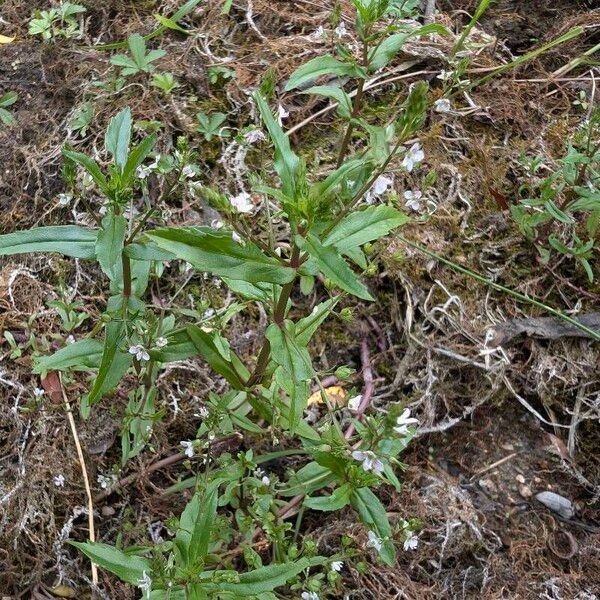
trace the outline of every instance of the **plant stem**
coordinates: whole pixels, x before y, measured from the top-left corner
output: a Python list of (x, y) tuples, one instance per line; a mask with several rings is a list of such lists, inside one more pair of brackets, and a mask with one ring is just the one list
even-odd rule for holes
[(128, 299), (132, 294), (131, 266), (130, 259), (127, 255), (123, 249), (122, 256), (122, 265), (123, 287), (123, 296)]

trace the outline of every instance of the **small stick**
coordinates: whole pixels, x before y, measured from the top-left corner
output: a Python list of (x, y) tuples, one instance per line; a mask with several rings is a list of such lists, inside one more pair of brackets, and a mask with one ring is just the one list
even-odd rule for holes
[[(365, 410), (368, 408), (375, 389), (372, 366), (370, 358), (368, 343), (367, 339), (365, 336), (361, 343), (361, 354), (362, 372), (364, 383), (364, 387), (361, 402), (356, 412), (356, 418), (360, 420)], [(348, 439), (352, 436), (355, 430), (354, 424), (351, 423), (343, 436)]]
[(516, 456), (520, 452), (514, 452), (506, 456), (492, 464), (478, 471), (471, 476), (471, 480), (478, 476), (491, 470), (507, 462)]
[[(58, 375), (63, 399), (69, 423), (76, 448), (81, 469), (87, 498), (88, 512), (89, 541), (95, 542), (94, 510), (93, 499), (83, 453), (71, 408), (65, 389), (62, 382), (60, 371)], [(92, 581), (96, 587), (98, 584), (98, 572), (96, 564), (91, 561)]]

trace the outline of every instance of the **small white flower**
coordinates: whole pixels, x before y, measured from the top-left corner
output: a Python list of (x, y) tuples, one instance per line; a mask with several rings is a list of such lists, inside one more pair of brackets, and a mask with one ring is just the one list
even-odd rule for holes
[(419, 190), (406, 190), (403, 195), (406, 201), (405, 204), (406, 207), (416, 212), (421, 211), (421, 204), (419, 201), (422, 196), (422, 192)]
[(64, 206), (68, 206), (70, 203), (72, 199), (72, 195), (67, 193), (62, 193), (57, 196), (58, 203), (59, 205)]
[(232, 240), (237, 243), (240, 244), (242, 243), (242, 239), (234, 230), (232, 233)]
[(319, 26), (315, 31), (308, 36), (309, 40), (314, 41), (320, 41), (325, 35), (325, 31), (323, 27), (324, 26)]
[(382, 473), (384, 469), (384, 465), (377, 457), (374, 452), (368, 451), (362, 451), (356, 450), (352, 452), (352, 458), (358, 461), (362, 462), (362, 467), (365, 472), (373, 471), (372, 472), (377, 475)]
[(136, 356), (134, 357), (139, 361), (148, 361), (150, 358), (149, 353), (140, 345), (134, 345), (129, 348), (129, 353)]
[(443, 99), (439, 99), (434, 102), (434, 110), (439, 113), (448, 113), (451, 109), (451, 104), (449, 100), (445, 98), (441, 98)]
[(168, 343), (168, 341), (166, 337), (160, 336), (162, 337), (157, 338), (155, 342), (155, 344), (157, 348), (161, 348), (167, 345)]
[(249, 193), (245, 192), (241, 192), (241, 193), (234, 197), (230, 198), (230, 203), (238, 212), (243, 213), (250, 213), (254, 209), (254, 205), (251, 201), (251, 197)]
[(107, 489), (112, 483), (116, 481), (116, 477), (113, 475), (107, 476), (100, 474), (97, 476), (97, 480), (100, 485), (102, 489)]
[(403, 547), (405, 551), (411, 550), (415, 550), (418, 546), (419, 540), (417, 536), (411, 531), (408, 536), (404, 542)]
[(61, 474), (60, 474), (53, 477), (53, 482), (56, 487), (64, 487), (65, 483), (65, 479), (63, 475)]
[(195, 171), (192, 165), (186, 165), (182, 170), (182, 175), (187, 178), (191, 178), (195, 176)]
[(331, 570), (335, 572), (340, 572), (343, 567), (343, 561), (333, 561), (330, 565)]
[(142, 165), (138, 167), (137, 166), (136, 173), (137, 178), (143, 180), (147, 178), (148, 176), (152, 171), (151, 167), (149, 166), (144, 166)]
[(205, 419), (209, 416), (209, 410), (204, 405), (200, 405), (196, 414), (195, 412), (195, 416)]
[(289, 114), (289, 113), (282, 104), (278, 104), (278, 120), (280, 127), (282, 124), (283, 120), (288, 118)]
[(347, 35), (347, 31), (344, 20), (336, 27), (335, 32), (335, 34), (340, 38), (345, 37), (343, 36)]
[(76, 341), (74, 336), (71, 333), (66, 339), (66, 343), (68, 344), (72, 344)]
[(397, 419), (397, 424), (395, 428), (394, 426), (394, 431), (401, 435), (406, 435), (408, 432), (408, 427), (412, 425), (416, 425), (419, 423), (418, 419), (410, 417), (410, 409), (406, 408), (403, 412)]
[(184, 453), (187, 457), (192, 458), (194, 455), (194, 451), (193, 442), (191, 441), (181, 441), (180, 444), (184, 449)]
[(220, 229), (224, 227), (224, 223), (220, 220), (216, 219), (213, 219), (210, 224), (211, 227), (215, 229)]
[(107, 215), (106, 214), (108, 210), (108, 206), (107, 203), (104, 203), (99, 209), (98, 211), (101, 216)]
[(451, 71), (441, 70), (440, 74), (436, 77), (444, 81), (451, 79), (453, 75), (453, 71)]
[(383, 545), (383, 540), (374, 532), (370, 530), (368, 533), (368, 541), (366, 546), (374, 548), (378, 552), (380, 552)]
[(38, 398), (38, 399), (42, 397), (45, 393), (45, 392), (43, 389), (39, 388), (36, 387), (33, 391), (34, 397)]
[(365, 201), (370, 204), (375, 199), (387, 192), (393, 183), (393, 179), (384, 175), (380, 175), (374, 182), (370, 189), (365, 196)]
[(420, 163), (424, 158), (425, 156), (421, 146), (420, 142), (414, 143), (407, 152), (403, 160), (402, 164), (408, 172), (411, 172), (416, 164)]
[(252, 144), (265, 140), (266, 138), (265, 134), (259, 129), (254, 129), (244, 134), (244, 138), (247, 143)]
[(265, 475), (261, 478), (261, 481), (262, 485), (267, 486), (269, 486), (271, 482), (269, 477)]
[(358, 395), (348, 400), (347, 407), (352, 411), (357, 411), (359, 407), (362, 400), (362, 395)]
[(150, 598), (150, 594), (152, 586), (152, 580), (144, 569), (142, 576), (138, 581), (137, 586), (142, 592), (144, 598)]
[(313, 592), (303, 592), (301, 595), (302, 600), (319, 600), (319, 596), (317, 593)]

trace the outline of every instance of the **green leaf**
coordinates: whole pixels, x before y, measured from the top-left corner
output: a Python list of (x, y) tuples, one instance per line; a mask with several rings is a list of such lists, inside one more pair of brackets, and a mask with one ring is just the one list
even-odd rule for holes
[(353, 76), (360, 76), (364, 77), (364, 73), (356, 66), (352, 64), (342, 62), (331, 55), (325, 55), (312, 59), (300, 67), (292, 74), (285, 87), (285, 92), (302, 86), (308, 82), (310, 82), (323, 75), (331, 75), (342, 76), (346, 75)]
[(194, 228), (168, 228), (155, 230), (145, 235), (157, 245), (179, 258), (188, 262), (201, 271), (214, 273), (215, 275), (232, 279), (238, 279), (254, 284), (262, 282), (284, 284), (293, 280), (295, 273), (293, 269), (281, 265), (277, 259), (268, 257), (256, 246), (249, 242), (242, 246), (233, 240), (230, 233), (217, 231), (208, 227), (198, 227)]
[(149, 155), (157, 141), (157, 134), (153, 133), (145, 138), (136, 146), (130, 152), (122, 172), (122, 181), (125, 186), (130, 185), (131, 181), (136, 174), (136, 170)]
[(351, 499), (351, 504), (358, 513), (361, 520), (366, 526), (377, 534), (384, 541), (379, 555), (386, 564), (393, 566), (395, 561), (395, 553), (393, 544), (390, 539), (392, 533), (391, 528), (386, 512), (385, 508), (375, 494), (368, 487), (363, 487), (352, 492)]
[(186, 34), (188, 34), (187, 30), (186, 30), (176, 23), (173, 19), (163, 16), (159, 14), (153, 14), (154, 18), (165, 28), (170, 29)]
[[(108, 322), (105, 328), (105, 338), (102, 357), (98, 373), (93, 386), (88, 396), (87, 401), (90, 406), (99, 400), (104, 389), (104, 381), (109, 377), (118, 354), (121, 363), (125, 363), (128, 367), (131, 362), (133, 357), (128, 353), (119, 352), (118, 347), (124, 336), (124, 323), (121, 319)], [(124, 360), (127, 356), (127, 361)]]
[(297, 343), (301, 346), (307, 346), (311, 338), (320, 326), (331, 313), (333, 309), (338, 302), (340, 298), (331, 298), (316, 306), (313, 310), (310, 315), (299, 320), (296, 324), (295, 330)]
[(291, 149), (289, 139), (273, 116), (265, 100), (259, 92), (255, 92), (253, 96), (271, 139), (275, 147), (274, 164), (276, 170), (281, 180), (283, 192), (287, 196), (293, 199), (296, 195), (296, 191), (298, 184), (297, 179), (300, 165), (300, 161), (298, 157)]
[(298, 236), (297, 241), (298, 245), (304, 250), (308, 252), (321, 272), (336, 285), (342, 289), (362, 299), (372, 301), (373, 297), (369, 293), (367, 288), (357, 277), (342, 257), (337, 249), (331, 246), (323, 246), (319, 240), (314, 235), (309, 234), (307, 238), (303, 239)]
[(320, 511), (332, 511), (341, 509), (350, 503), (350, 498), (352, 490), (350, 484), (344, 484), (334, 490), (332, 494), (328, 496), (306, 497), (303, 504), (308, 508)]
[(127, 162), (129, 146), (131, 137), (132, 120), (130, 107), (126, 107), (110, 120), (105, 136), (105, 148), (113, 157), (115, 164), (119, 167), (121, 174)]
[(245, 385), (244, 381), (249, 377), (249, 374), (239, 359), (233, 352), (229, 351), (230, 360), (226, 359), (215, 342), (215, 336), (219, 334), (203, 332), (201, 328), (195, 325), (187, 326), (187, 332), (191, 341), (196, 349), (200, 354), (209, 364), (213, 370), (221, 375), (236, 389), (244, 389)]
[(301, 93), (307, 94), (320, 95), (332, 99), (338, 103), (337, 112), (344, 118), (350, 118), (352, 110), (352, 102), (349, 96), (341, 87), (335, 86), (314, 86)]
[(12, 105), (16, 102), (18, 98), (18, 94), (14, 91), (10, 91), (0, 96), (0, 107), (5, 108)]
[(121, 215), (107, 214), (102, 221), (102, 227), (98, 235), (95, 248), (96, 257), (103, 271), (109, 278), (112, 281), (119, 279), (122, 272), (122, 253), (125, 239), (127, 223), (126, 219)]
[(37, 357), (34, 361), (33, 373), (42, 374), (52, 371), (59, 371), (74, 368), (78, 370), (86, 370), (96, 368), (99, 366), (102, 354), (102, 345), (99, 341), (92, 339), (84, 339), (68, 345), (49, 356), (45, 356)]
[(131, 53), (137, 66), (143, 69), (146, 65), (146, 44), (144, 38), (139, 34), (135, 33), (128, 37), (127, 42)]
[(175, 545), (182, 556), (184, 564), (189, 568), (194, 567), (199, 561), (204, 559), (208, 552), (211, 530), (216, 519), (218, 499), (217, 490), (214, 488), (203, 492), (196, 492), (181, 514), (179, 527), (176, 533)]
[(348, 215), (334, 227), (323, 242), (323, 246), (334, 246), (342, 253), (371, 241), (381, 238), (395, 228), (408, 222), (410, 218), (392, 207), (383, 205), (368, 207), (364, 210), (354, 212)]
[[(206, 583), (203, 587), (208, 592), (228, 592), (241, 597), (254, 596), (271, 591), (278, 587), (285, 585), (288, 581), (313, 565), (322, 563), (324, 559), (316, 557), (312, 559), (302, 558), (292, 563), (270, 565), (266, 567), (262, 567), (249, 572), (240, 574), (238, 583), (227, 583), (226, 579), (218, 584)], [(220, 574), (231, 573), (231, 571), (215, 571), (214, 575), (218, 578)]]
[(330, 469), (321, 465), (314, 461), (312, 461), (297, 471), (289, 480), (286, 488), (281, 490), (280, 494), (285, 497), (294, 496), (300, 494), (310, 494), (329, 485), (337, 479)]
[(0, 235), (0, 256), (39, 252), (50, 253), (54, 252), (75, 258), (92, 259), (95, 255), (95, 244), (98, 230), (90, 229), (75, 225), (40, 227), (8, 234)]
[(435, 33), (446, 36), (448, 32), (446, 28), (438, 24), (433, 23), (425, 26), (414, 29), (412, 31), (391, 35), (370, 51), (369, 56), (369, 71), (373, 72), (385, 67), (394, 56), (399, 52), (406, 41), (412, 37), (428, 35)]
[(124, 249), (124, 253), (133, 260), (140, 261), (168, 261), (177, 257), (171, 253), (146, 243), (130, 243)]
[(101, 191), (106, 195), (110, 197), (110, 189), (107, 181), (96, 162), (85, 154), (71, 150), (67, 148), (63, 148), (62, 153), (65, 157), (82, 166), (92, 177), (92, 178)]
[(310, 379), (314, 374), (308, 350), (304, 347), (298, 344), (296, 337), (294, 324), (288, 320), (283, 328), (274, 323), (268, 327), (265, 334), (271, 345), (271, 352), (273, 361), (282, 367), (290, 377), (292, 382), (298, 382)]
[(310, 196), (320, 202), (333, 194), (337, 187), (351, 179), (355, 179), (357, 172), (365, 169), (365, 158), (348, 160), (332, 173), (323, 181), (312, 185), (310, 189)]
[(111, 545), (95, 542), (68, 542), (72, 545), (76, 547), (81, 551), (97, 565), (104, 568), (118, 576), (122, 580), (136, 586), (145, 573), (151, 576), (152, 570), (151, 562), (143, 557), (125, 553)]

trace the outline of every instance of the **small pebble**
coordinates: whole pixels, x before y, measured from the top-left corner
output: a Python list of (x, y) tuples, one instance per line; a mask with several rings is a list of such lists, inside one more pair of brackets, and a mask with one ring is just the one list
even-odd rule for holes
[(516, 481), (522, 484), (526, 483), (525, 482), (525, 479), (523, 475), (522, 474), (518, 474), (515, 479), (516, 479)]
[(522, 485), (520, 486), (519, 487), (519, 491), (520, 495), (524, 498), (530, 498), (533, 494), (532, 490), (526, 485)]
[(109, 517), (115, 514), (115, 509), (110, 506), (103, 506), (101, 510), (102, 515), (106, 517)]

